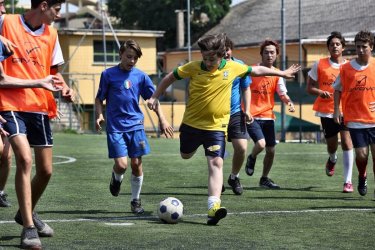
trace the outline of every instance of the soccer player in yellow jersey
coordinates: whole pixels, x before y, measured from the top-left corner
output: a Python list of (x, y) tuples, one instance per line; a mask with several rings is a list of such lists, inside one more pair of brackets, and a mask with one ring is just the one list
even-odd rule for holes
[(158, 104), (158, 99), (168, 86), (178, 79), (190, 78), (189, 89), (189, 98), (180, 129), (180, 154), (183, 159), (188, 159), (192, 157), (200, 145), (203, 145), (207, 159), (209, 175), (208, 180), (208, 225), (216, 225), (220, 220), (226, 216), (227, 212), (226, 208), (222, 207), (220, 198), (223, 181), (223, 160), (225, 149), (225, 136), (230, 116), (230, 110), (231, 90), (233, 81), (238, 77), (242, 77), (248, 74), (255, 76), (264, 75), (275, 75), (290, 78), (300, 69), (300, 66), (295, 65), (284, 71), (278, 71), (264, 67), (258, 66), (252, 67), (232, 61), (226, 61), (224, 57), (226, 50), (225, 46), (226, 38), (225, 34), (217, 34), (203, 37), (198, 40), (198, 45), (201, 51), (202, 61), (194, 61), (178, 67), (163, 78), (153, 95), (147, 102), (149, 108), (155, 110)]

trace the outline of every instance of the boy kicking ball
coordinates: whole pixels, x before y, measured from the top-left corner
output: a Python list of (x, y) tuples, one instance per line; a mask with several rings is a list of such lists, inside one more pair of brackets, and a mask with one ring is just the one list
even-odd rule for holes
[(295, 65), (284, 71), (278, 71), (264, 67), (258, 66), (252, 67), (232, 61), (226, 61), (224, 58), (226, 51), (225, 45), (226, 39), (226, 34), (217, 34), (215, 35), (209, 35), (198, 40), (198, 45), (201, 51), (202, 61), (194, 61), (178, 67), (163, 78), (155, 92), (148, 101), (148, 106), (150, 109), (157, 110), (159, 105), (158, 99), (168, 86), (177, 80), (185, 78), (190, 78), (189, 89), (189, 99), (187, 103), (182, 123), (180, 127), (180, 154), (183, 159), (188, 159), (192, 157), (200, 145), (204, 147), (207, 160), (209, 176), (208, 177), (208, 225), (215, 225), (222, 219), (226, 217), (227, 211), (225, 207), (221, 207), (221, 193), (223, 182), (223, 161), (225, 150), (225, 134), (227, 130), (230, 116), (230, 100), (232, 84), (237, 77), (243, 77), (249, 74), (253, 76), (266, 75), (275, 75), (288, 78), (293, 78), (293, 75), (301, 68)]

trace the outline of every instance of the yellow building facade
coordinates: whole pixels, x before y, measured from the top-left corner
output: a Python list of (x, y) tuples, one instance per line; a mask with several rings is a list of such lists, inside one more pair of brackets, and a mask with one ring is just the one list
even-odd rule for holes
[[(72, 86), (77, 94), (76, 104), (84, 108), (80, 112), (81, 122), (81, 126), (83, 130), (93, 129), (93, 118), (95, 98), (99, 84), (101, 72), (107, 68), (119, 64), (118, 51), (118, 45), (115, 37), (113, 33), (108, 31), (103, 34), (102, 30), (59, 29), (59, 39), (65, 61), (61, 70), (66, 82)], [(157, 60), (156, 39), (164, 35), (164, 31), (146, 31), (124, 30), (116, 30), (115, 34), (120, 44), (127, 39), (137, 40), (142, 50), (143, 56), (138, 60), (137, 67), (148, 74), (152, 75), (157, 73)], [(104, 53), (104, 45), (103, 40), (105, 40), (106, 48), (106, 53)], [(104, 60), (105, 56), (107, 56), (107, 61)]]

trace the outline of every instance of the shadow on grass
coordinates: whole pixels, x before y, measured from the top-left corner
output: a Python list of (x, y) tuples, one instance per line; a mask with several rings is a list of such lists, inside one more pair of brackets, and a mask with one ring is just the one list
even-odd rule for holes
[(20, 249), (20, 245), (10, 244), (3, 244), (3, 242), (11, 241), (15, 239), (19, 239), (21, 237), (18, 235), (16, 236), (1, 236), (0, 239), (1, 243), (0, 244), (0, 249), (16, 248)]

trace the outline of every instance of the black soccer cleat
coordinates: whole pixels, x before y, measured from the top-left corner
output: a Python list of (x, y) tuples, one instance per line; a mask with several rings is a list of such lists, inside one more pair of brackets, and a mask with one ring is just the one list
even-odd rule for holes
[(117, 181), (115, 178), (115, 176), (113, 172), (112, 171), (112, 175), (109, 187), (111, 194), (116, 197), (118, 196), (120, 191), (122, 181), (121, 183), (121, 181)]
[(253, 158), (251, 154), (250, 154), (247, 159), (247, 161), (245, 167), (245, 171), (247, 175), (252, 176), (254, 172), (256, 162), (256, 158)]
[(359, 175), (358, 180), (358, 185), (357, 187), (358, 191), (361, 196), (365, 196), (367, 193), (367, 177), (360, 177)]
[(237, 177), (234, 178), (236, 179), (232, 179), (231, 176), (229, 176), (228, 181), (228, 183), (232, 188), (233, 193), (237, 195), (241, 195), (243, 192), (243, 188), (240, 182), (240, 179)]

